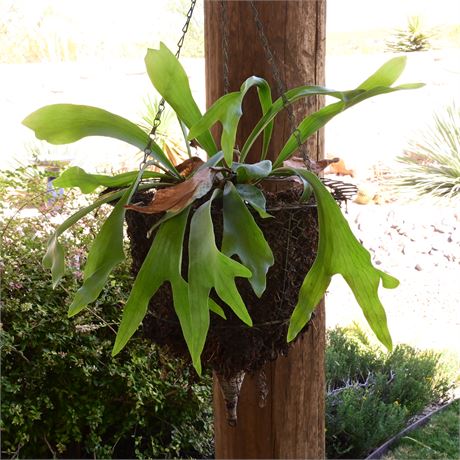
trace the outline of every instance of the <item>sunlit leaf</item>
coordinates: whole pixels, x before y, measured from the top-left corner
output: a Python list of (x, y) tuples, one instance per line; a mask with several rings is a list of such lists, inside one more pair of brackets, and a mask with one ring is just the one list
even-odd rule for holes
[(358, 89), (369, 90), (379, 86), (390, 86), (397, 81), (403, 72), (405, 68), (407, 60), (406, 56), (400, 56), (391, 59), (385, 63), (373, 74), (362, 83), (358, 87)]
[(321, 128), (334, 117), (348, 107), (345, 102), (336, 102), (325, 107), (305, 118), (297, 128), (298, 136), (294, 135), (291, 135), (274, 162), (273, 167), (275, 168), (283, 164), (284, 161), (290, 158), (295, 151), (299, 148), (298, 137), (303, 144), (310, 136)]
[(83, 283), (76, 293), (74, 298), (69, 308), (68, 316), (72, 316), (78, 313), (90, 303), (96, 300), (105, 285), (110, 274), (115, 267), (125, 259), (123, 247), (123, 227), (125, 214), (125, 210), (124, 206), (128, 203), (137, 185), (135, 181), (130, 188), (126, 190), (115, 206), (111, 213), (102, 226), (91, 246), (89, 251), (83, 273)]
[(369, 324), (379, 340), (390, 350), (392, 349), (392, 340), (388, 329), (385, 311), (378, 296), (380, 281), (385, 288), (396, 288), (400, 281), (376, 268), (372, 265), (370, 255), (354, 236), (338, 205), (316, 175), (306, 170), (284, 169), (290, 172), (301, 175), (310, 182), (316, 196), (318, 207), (319, 231), (319, 244), (317, 256), (301, 287), (298, 302), (291, 318), (288, 334), (288, 341), (293, 340), (309, 320), (312, 312), (323, 296), (334, 274), (341, 274), (351, 289)]
[(187, 343), (190, 348), (191, 335), (190, 324), (191, 324), (188, 301), (188, 289), (186, 281), (181, 277), (181, 266), (184, 234), (190, 207), (161, 225), (146, 257), (138, 273), (129, 297), (123, 311), (123, 317), (117, 335), (112, 355), (115, 355), (120, 352), (141, 323), (147, 311), (150, 300), (165, 281), (170, 282), (172, 288), (174, 305), (177, 314)]
[(260, 180), (265, 178), (269, 176), (272, 170), (272, 164), (270, 160), (264, 160), (258, 163), (250, 164), (246, 164), (234, 163), (232, 167), (236, 172), (237, 176), (237, 182), (242, 184), (243, 183), (248, 183)]
[(238, 256), (244, 266), (251, 270), (252, 276), (249, 280), (257, 296), (261, 297), (266, 287), (266, 275), (269, 268), (273, 265), (274, 261), (273, 254), (263, 234), (232, 183), (228, 181), (225, 186), (223, 200), (224, 230), (222, 244), (222, 252), (230, 257), (234, 255)]
[[(291, 135), (273, 166), (275, 168), (279, 166), (293, 154), (298, 148), (297, 134), (299, 134), (302, 144), (312, 134), (325, 125), (328, 121), (341, 112), (366, 99), (379, 95), (401, 90), (420, 88), (424, 85), (419, 83), (411, 84), (406, 84), (391, 88), (390, 86), (396, 81), (404, 69), (406, 60), (404, 56), (391, 59), (381, 67), (370, 77), (357, 88), (350, 91), (337, 91), (317, 86), (301, 87), (290, 90), (285, 93), (287, 103), (291, 103), (300, 98), (316, 95), (328, 95), (339, 99), (340, 101), (327, 106), (305, 118), (298, 127), (298, 133)], [(279, 97), (259, 121), (247, 139), (241, 151), (240, 161), (244, 161), (256, 139), (263, 131), (267, 123), (271, 122), (278, 113), (284, 109), (285, 101)]]
[(279, 166), (285, 161), (289, 159), (299, 147), (298, 144), (298, 136), (302, 144), (313, 134), (321, 128), (334, 117), (345, 110), (369, 98), (402, 90), (413, 89), (420, 88), (423, 84), (407, 84), (394, 87), (387, 87), (379, 86), (362, 92), (358, 92), (352, 97), (343, 102), (339, 102), (328, 105), (307, 117), (301, 122), (297, 128), (298, 135), (292, 134), (282, 149), (273, 166), (274, 168)]
[[(286, 99), (278, 98), (264, 114), (253, 129), (241, 150), (241, 154), (240, 161), (243, 163), (254, 143), (259, 136), (281, 111), (285, 108), (286, 104), (284, 103), (290, 104), (302, 98), (318, 95), (327, 95), (341, 100), (345, 100), (355, 94), (355, 92), (342, 92), (318, 86), (302, 86), (286, 91), (285, 96)], [(261, 155), (261, 159), (266, 158)], [(358, 92), (364, 91), (363, 89)]]
[[(178, 317), (184, 337), (190, 352), (193, 334), (188, 294), (188, 285), (181, 275), (183, 243), (186, 226), (190, 208), (189, 207), (163, 224), (158, 231), (147, 255), (139, 271), (128, 299), (123, 311), (123, 315), (112, 353), (113, 357), (120, 352), (138, 328), (147, 313), (150, 300), (165, 282), (169, 282), (172, 290), (174, 308)], [(208, 308), (225, 318), (225, 314), (219, 305), (208, 298)], [(197, 367), (197, 372), (201, 374), (201, 368)]]
[(189, 296), (191, 316), (191, 327), (193, 336), (192, 353), (192, 358), (195, 368), (200, 368), (200, 356), (204, 346), (209, 324), (209, 314), (208, 299), (210, 291), (214, 288), (219, 298), (229, 306), (239, 318), (247, 324), (252, 326), (252, 321), (235, 284), (235, 277), (241, 277), (250, 278), (252, 274), (247, 268), (220, 252), (215, 243), (214, 230), (210, 212), (212, 202), (219, 191), (215, 191), (211, 198), (196, 210), (191, 221), (189, 239), (189, 266), (188, 270)]
[(226, 319), (226, 316), (224, 311), (215, 301), (210, 298), (208, 300), (208, 304), (210, 311), (211, 311), (224, 319)]
[(50, 238), (47, 245), (47, 250), (43, 260), (43, 266), (46, 268), (51, 269), (53, 287), (55, 287), (65, 273), (65, 252), (63, 247), (58, 240), (60, 236), (77, 222), (85, 216), (102, 205), (120, 198), (124, 194), (126, 190), (120, 190), (105, 195), (90, 205), (78, 211), (63, 222), (56, 230)]
[[(188, 138), (191, 139), (197, 138), (200, 134), (211, 128), (215, 123), (220, 122), (222, 126), (221, 148), (224, 153), (225, 161), (227, 165), (232, 165), (233, 153), (235, 145), (237, 128), (242, 114), (242, 104), (244, 97), (249, 89), (254, 86), (258, 87), (258, 92), (263, 112), (267, 111), (271, 103), (271, 93), (268, 84), (264, 79), (256, 77), (250, 77), (244, 82), (239, 91), (227, 94), (218, 99), (208, 110), (199, 121), (196, 122), (190, 129)], [(264, 148), (268, 148), (269, 135), (265, 140)], [(267, 122), (269, 128), (268, 132), (271, 136), (271, 128)]]
[[(181, 121), (189, 128), (199, 120), (202, 115), (193, 97), (191, 92), (187, 75), (181, 64), (171, 51), (161, 42), (159, 50), (149, 49), (145, 58), (145, 62), (148, 74), (154, 86), (159, 93), (173, 109)], [(197, 140), (210, 157), (217, 152), (215, 143), (210, 132), (208, 130), (201, 133)]]
[[(23, 124), (34, 131), (37, 138), (53, 144), (66, 144), (74, 142), (88, 136), (104, 136), (119, 139), (135, 146), (141, 150), (145, 149), (149, 141), (149, 137), (147, 133), (135, 124), (124, 118), (102, 109), (90, 106), (69, 104), (55, 104), (43, 107), (34, 112), (23, 120)], [(152, 158), (169, 170), (175, 172), (175, 168), (156, 143), (152, 142), (151, 148), (152, 152)]]
[[(90, 174), (86, 172), (81, 168), (75, 166), (67, 169), (57, 178), (53, 182), (54, 187), (59, 188), (64, 188), (79, 187), (82, 193), (91, 193), (100, 186), (117, 188), (131, 185), (138, 175), (138, 171), (132, 171), (112, 176), (97, 174)], [(144, 179), (152, 179), (165, 177), (165, 175), (161, 173), (150, 171), (144, 171), (143, 176)]]

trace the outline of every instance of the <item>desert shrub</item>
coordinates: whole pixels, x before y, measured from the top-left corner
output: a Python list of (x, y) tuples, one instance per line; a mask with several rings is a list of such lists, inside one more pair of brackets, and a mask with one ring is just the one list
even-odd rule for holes
[(391, 38), (385, 42), (387, 50), (395, 52), (411, 52), (427, 50), (431, 48), (431, 40), (434, 35), (434, 31), (425, 30), (419, 17), (417, 16), (413, 16), (408, 19), (407, 26), (405, 29), (400, 29), (396, 30)]
[(378, 347), (370, 343), (366, 335), (355, 326), (351, 328), (336, 328), (328, 332), (328, 346), (326, 350), (326, 377), (328, 393), (326, 399), (326, 441), (328, 458), (362, 458), (374, 448), (399, 431), (408, 421), (413, 416), (430, 404), (445, 401), (449, 396), (456, 373), (444, 363), (440, 354), (430, 351), (421, 351), (406, 345), (398, 345), (391, 354), (385, 353)]
[(182, 362), (167, 357), (153, 345), (139, 335), (120, 357), (112, 358), (111, 352), (122, 305), (128, 296), (131, 279), (127, 263), (119, 268), (96, 303), (75, 318), (66, 318), (66, 311), (71, 295), (78, 287), (84, 255), (82, 251), (92, 238), (90, 229), (98, 228), (98, 215), (91, 216), (67, 236), (74, 250), (69, 254), (73, 269), (56, 289), (52, 290), (49, 273), (40, 266), (51, 223), (46, 220), (62, 219), (59, 214), (49, 215), (43, 210), (37, 218), (13, 218), (2, 236), (2, 361), (2, 456), (25, 458), (115, 458), (208, 457), (212, 451), (212, 420), (210, 404), (210, 377), (198, 381)]
[(384, 403), (379, 394), (374, 392), (372, 388), (350, 387), (336, 394), (328, 396), (326, 403), (327, 449), (327, 458), (361, 458), (384, 441), (392, 434), (396, 433), (404, 426), (407, 419), (407, 409), (396, 402), (392, 404)]
[(412, 142), (409, 151), (397, 159), (403, 165), (395, 184), (405, 191), (411, 192), (419, 197), (427, 196), (437, 198), (458, 199), (460, 195), (460, 108), (451, 103), (442, 113), (435, 114), (433, 118), (433, 124), (428, 127), (421, 136), (421, 140)]
[(446, 368), (439, 353), (428, 350), (419, 350), (407, 345), (400, 345), (385, 359), (384, 368), (392, 380), (387, 385), (384, 378), (376, 381), (376, 387), (384, 400), (389, 403), (396, 401), (407, 409), (409, 415), (414, 415), (433, 402), (445, 402), (449, 396), (455, 376), (452, 370)]
[(328, 332), (327, 341), (326, 364), (326, 373), (328, 390), (333, 391), (334, 389), (343, 387), (347, 382), (354, 381), (364, 382), (369, 372), (369, 368), (375, 369), (379, 363), (379, 354), (368, 343), (356, 338), (356, 332), (360, 330), (356, 328), (349, 329), (344, 333), (342, 329), (335, 329)]

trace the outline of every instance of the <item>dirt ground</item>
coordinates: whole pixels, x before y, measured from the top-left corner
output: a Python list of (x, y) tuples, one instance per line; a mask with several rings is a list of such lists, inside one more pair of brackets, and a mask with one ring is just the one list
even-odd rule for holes
[[(460, 260), (460, 207), (444, 207), (434, 203), (425, 202), (412, 204), (360, 205), (350, 202), (346, 216), (355, 234), (370, 252), (374, 263), (381, 269), (399, 278), (400, 286), (393, 290), (380, 289), (382, 301), (387, 312), (389, 327), (395, 343), (408, 343), (421, 348), (448, 349), (460, 356), (459, 338), (460, 328), (459, 298)], [(333, 279), (326, 298), (327, 325), (331, 327), (337, 325), (346, 325), (355, 321), (364, 326), (365, 320), (350, 290), (342, 278), (338, 276)]]

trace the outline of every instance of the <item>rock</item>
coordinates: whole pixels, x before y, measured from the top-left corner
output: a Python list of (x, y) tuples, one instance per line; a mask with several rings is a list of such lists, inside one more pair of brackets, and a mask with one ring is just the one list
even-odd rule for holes
[(371, 183), (366, 183), (358, 186), (358, 192), (356, 197), (354, 201), (359, 204), (367, 204), (372, 203), (374, 199), (378, 194), (378, 189), (376, 185)]
[(420, 264), (416, 264), (414, 268), (416, 269), (414, 270), (421, 271), (423, 270)]
[(431, 225), (432, 229), (433, 227), (434, 232), (441, 233), (441, 234), (446, 233), (448, 232), (450, 227), (446, 225), (434, 224), (436, 225)]
[(374, 195), (373, 200), (374, 203), (380, 205), (384, 204), (385, 201), (382, 196), (378, 193)]
[(414, 242), (417, 253), (428, 254), (431, 249), (432, 249), (432, 245), (430, 241), (426, 239), (423, 239), (423, 240)]
[(358, 193), (354, 200), (354, 202), (361, 205), (365, 205), (371, 203), (372, 201), (372, 197), (364, 192), (360, 191), (358, 191)]

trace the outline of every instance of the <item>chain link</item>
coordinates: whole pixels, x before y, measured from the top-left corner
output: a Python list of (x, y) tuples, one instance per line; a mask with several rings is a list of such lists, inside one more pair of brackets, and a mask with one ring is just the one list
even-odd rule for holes
[[(160, 101), (154, 120), (152, 124), (152, 128), (149, 134), (149, 141), (147, 145), (144, 150), (144, 157), (139, 167), (140, 170), (143, 170), (149, 164), (148, 159), (152, 152), (152, 145), (156, 138), (158, 128), (161, 123), (161, 117), (165, 109), (166, 100), (163, 97)], [(186, 20), (184, 25), (181, 30), (182, 34), (180, 38), (177, 43), (177, 50), (175, 55), (177, 59), (179, 58), (190, 23), (193, 15), (194, 9), (196, 5), (197, 0), (191, 0), (191, 4), (188, 11), (186, 15)]]
[(301, 133), (296, 126), (297, 125), (293, 109), (286, 96), (286, 86), (282, 78), (277, 64), (269, 43), (258, 11), (253, 0), (250, 0), (249, 3), (251, 7), (256, 28), (267, 60), (270, 65), (274, 79), (283, 102), (284, 107), (286, 108), (292, 133), (296, 139), (298, 147), (301, 151), (303, 160), (307, 167), (311, 170), (311, 162), (309, 158), (307, 147), (305, 144), (302, 144)]
[(229, 81), (229, 38), (228, 21), (228, 17), (227, 0), (221, 0), (221, 14), (220, 18), (221, 22), (222, 40), (223, 64), (224, 94), (228, 94), (230, 86)]

